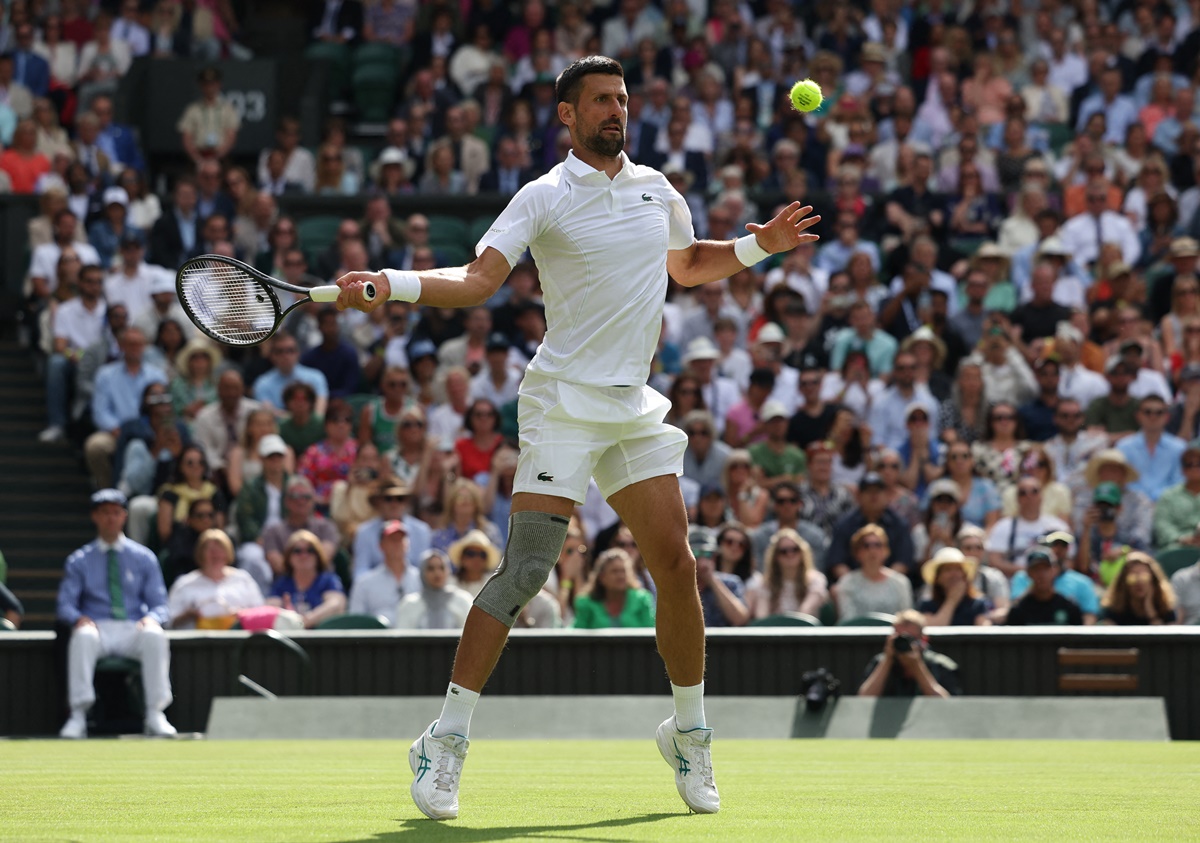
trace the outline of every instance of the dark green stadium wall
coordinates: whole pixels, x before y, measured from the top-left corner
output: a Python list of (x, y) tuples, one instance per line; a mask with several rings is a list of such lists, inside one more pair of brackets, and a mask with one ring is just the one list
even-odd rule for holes
[[(965, 691), (973, 695), (1056, 696), (1059, 647), (1138, 648), (1139, 696), (1158, 696), (1166, 699), (1172, 734), (1176, 739), (1200, 739), (1200, 628), (1171, 627), (1133, 632), (1112, 628), (1072, 632), (994, 629), (944, 630), (931, 636), (933, 646), (958, 661)], [(486, 691), (494, 695), (667, 694), (669, 689), (650, 631), (598, 633), (517, 632)], [(857, 687), (865, 664), (880, 647), (885, 629), (777, 629), (717, 631), (709, 635), (708, 693), (715, 695), (797, 695), (800, 677), (806, 670), (825, 666), (849, 688)], [(295, 638), (312, 660), (312, 692), (318, 695), (419, 696), (444, 694), (457, 637), (453, 634), (347, 633), (296, 634)], [(50, 633), (0, 635), (0, 735), (47, 735), (56, 732), (62, 721), (62, 692), (55, 671), (55, 641)], [(245, 633), (173, 633), (172, 638), (172, 676), (176, 701), (168, 714), (180, 730), (203, 731), (212, 697), (245, 691), (235, 685), (234, 654)], [(279, 648), (248, 647), (240, 672), (272, 691), (286, 696), (301, 693), (305, 688), (297, 663)]]

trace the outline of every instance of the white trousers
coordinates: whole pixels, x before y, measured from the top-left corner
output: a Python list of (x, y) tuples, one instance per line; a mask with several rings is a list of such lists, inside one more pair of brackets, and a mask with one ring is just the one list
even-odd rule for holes
[(102, 657), (117, 656), (140, 660), (142, 668), (142, 676), (147, 714), (165, 710), (172, 702), (169, 674), (170, 658), (169, 643), (162, 628), (155, 623), (139, 629), (134, 621), (101, 619), (96, 621), (96, 627), (86, 626), (73, 630), (68, 649), (68, 684), (69, 704), (73, 710), (88, 710), (95, 701), (94, 674), (97, 661)]

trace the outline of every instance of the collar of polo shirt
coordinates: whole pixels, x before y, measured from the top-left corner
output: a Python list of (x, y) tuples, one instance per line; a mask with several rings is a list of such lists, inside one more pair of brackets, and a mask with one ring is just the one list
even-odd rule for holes
[[(594, 176), (601, 176), (608, 182), (607, 176), (604, 172), (594, 168), (577, 157), (571, 149), (563, 163), (564, 167), (575, 176), (582, 178)], [(622, 164), (622, 168), (618, 173), (618, 177), (630, 174), (634, 165), (622, 150), (619, 154)]]

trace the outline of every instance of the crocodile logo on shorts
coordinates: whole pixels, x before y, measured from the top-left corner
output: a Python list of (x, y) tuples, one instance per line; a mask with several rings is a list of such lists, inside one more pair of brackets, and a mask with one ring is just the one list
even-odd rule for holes
[(545, 472), (540, 472), (537, 476), (537, 480), (544, 482), (552, 482), (554, 479), (553, 475), (551, 475)]

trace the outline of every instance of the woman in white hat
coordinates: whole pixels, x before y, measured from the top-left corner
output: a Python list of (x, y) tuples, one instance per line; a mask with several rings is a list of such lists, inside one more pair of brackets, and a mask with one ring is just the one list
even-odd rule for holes
[(944, 547), (922, 567), (922, 577), (932, 589), (931, 599), (921, 601), (917, 608), (925, 615), (927, 626), (969, 625), (992, 625), (987, 616), (988, 604), (979, 596), (974, 585), (978, 563), (975, 558), (965, 556), (961, 551), (952, 547)]
[(472, 529), (449, 547), (449, 556), (455, 567), (458, 587), (467, 592), (473, 598), (477, 596), (500, 562), (500, 551), (488, 536), (482, 530)]

